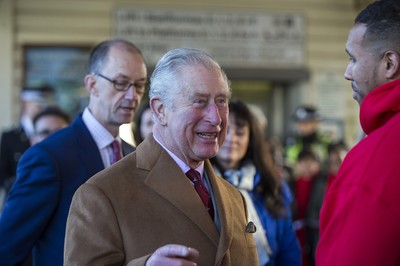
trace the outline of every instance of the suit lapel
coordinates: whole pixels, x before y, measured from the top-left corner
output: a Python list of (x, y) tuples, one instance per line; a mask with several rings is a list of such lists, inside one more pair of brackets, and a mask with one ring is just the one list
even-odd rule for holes
[(216, 176), (212, 168), (211, 163), (207, 160), (205, 163), (205, 168), (209, 176), (210, 182), (212, 186), (213, 192), (214, 197), (218, 211), (219, 218), (221, 225), (220, 239), (219, 241), (216, 258), (216, 266), (221, 262), (229, 248), (229, 246), (232, 240), (233, 220), (233, 211), (230, 196), (230, 194), (227, 190), (220, 177)]
[[(81, 113), (75, 120), (72, 125), (74, 134), (75, 133), (81, 157), (82, 160), (87, 167), (88, 175), (90, 177), (99, 172), (105, 168), (98, 148), (96, 143), (92, 137), (90, 132), (84, 123), (82, 117)], [(123, 140), (122, 141), (122, 150), (123, 156), (127, 155), (135, 150), (135, 148)]]
[(172, 158), (169, 155), (152, 137), (146, 139), (136, 148), (138, 167), (146, 169), (150, 171), (145, 181), (147, 185), (161, 196), (172, 204), (183, 213), (201, 230), (206, 234), (216, 247), (218, 246), (219, 236), (218, 232), (213, 222), (200, 199), (189, 180)]
[(89, 178), (98, 172), (104, 169), (104, 165), (99, 151), (97, 146), (88, 129), (84, 123), (82, 119), (82, 115), (79, 115), (77, 119), (74, 122), (72, 126), (76, 135), (77, 141), (82, 162), (87, 168)]
[(121, 143), (123, 157), (124, 157), (129, 154), (133, 152), (135, 149), (135, 147), (134, 147), (125, 141), (121, 139), (122, 140)]

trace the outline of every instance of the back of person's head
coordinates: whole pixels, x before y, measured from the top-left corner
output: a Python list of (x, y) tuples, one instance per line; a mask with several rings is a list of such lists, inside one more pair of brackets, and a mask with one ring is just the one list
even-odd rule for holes
[(381, 54), (387, 50), (391, 49), (399, 53), (400, 51), (400, 1), (396, 0), (379, 0), (381, 1), (376, 1), (370, 4), (363, 10), (359, 14), (355, 19), (355, 24), (365, 24), (367, 29), (363, 39), (363, 44), (367, 47), (373, 48), (375, 56), (381, 56)]
[(93, 48), (90, 55), (88, 69), (89, 73), (97, 73), (103, 68), (105, 63), (108, 59), (108, 54), (111, 47), (118, 47), (118, 49), (124, 49), (132, 53), (137, 54), (135, 53), (142, 55), (141, 50), (132, 43), (128, 41), (121, 39), (110, 39), (112, 40), (107, 40), (100, 43)]
[(157, 96), (168, 108), (173, 108), (173, 99), (182, 89), (192, 84), (184, 84), (180, 76), (182, 70), (190, 66), (201, 65), (211, 71), (216, 70), (220, 72), (227, 84), (229, 84), (228, 78), (218, 63), (206, 53), (200, 50), (185, 48), (177, 48), (169, 51), (159, 60), (154, 70), (150, 79), (150, 89), (149, 94), (150, 98)]

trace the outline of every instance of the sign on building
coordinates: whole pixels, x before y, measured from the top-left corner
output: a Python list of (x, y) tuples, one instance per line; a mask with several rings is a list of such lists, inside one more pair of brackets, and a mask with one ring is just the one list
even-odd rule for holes
[(121, 6), (114, 9), (113, 36), (128, 39), (134, 43), (141, 49), (148, 64), (154, 66), (161, 56), (170, 49), (179, 47), (198, 48), (210, 54), (223, 66), (247, 68), (246, 67), (272, 68), (287, 67), (303, 67), (305, 63), (305, 20), (303, 15), (287, 13), (262, 13), (228, 12), (205, 10), (187, 10), (144, 8)]

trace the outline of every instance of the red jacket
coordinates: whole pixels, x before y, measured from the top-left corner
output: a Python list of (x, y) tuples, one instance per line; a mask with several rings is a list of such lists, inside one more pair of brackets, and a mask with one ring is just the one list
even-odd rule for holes
[(360, 112), (360, 123), (367, 136), (354, 147), (347, 155), (336, 178), (326, 195), (320, 216), (320, 240), (316, 255), (316, 262), (318, 266), (338, 265), (343, 266), (374, 265), (400, 265), (400, 79), (379, 86), (367, 95), (361, 105)]

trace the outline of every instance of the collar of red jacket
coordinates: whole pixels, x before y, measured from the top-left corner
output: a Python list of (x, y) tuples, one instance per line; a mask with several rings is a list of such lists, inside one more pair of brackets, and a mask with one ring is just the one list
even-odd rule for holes
[(367, 135), (376, 129), (382, 126), (395, 115), (400, 112), (400, 79), (399, 79), (386, 83), (374, 89), (366, 96), (361, 104), (360, 109), (360, 123), (364, 131)]

